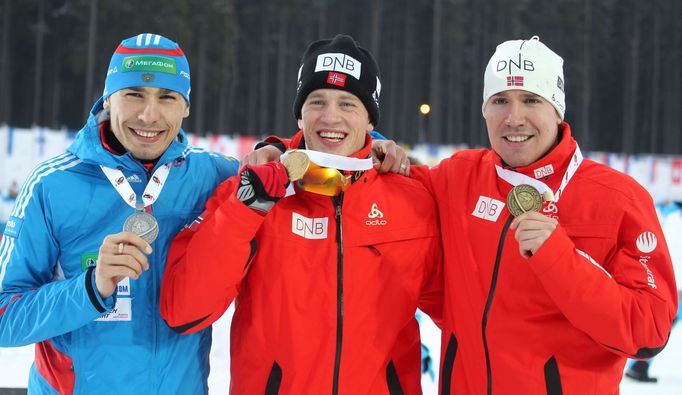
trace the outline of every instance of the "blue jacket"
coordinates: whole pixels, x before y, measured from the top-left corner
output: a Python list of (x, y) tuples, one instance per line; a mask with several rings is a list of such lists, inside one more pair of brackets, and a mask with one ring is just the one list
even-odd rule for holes
[[(150, 269), (142, 274), (139, 280), (122, 281), (113, 296), (103, 300), (95, 287), (94, 268), (99, 247), (105, 236), (120, 232), (124, 221), (133, 211), (121, 198), (105, 176), (99, 165), (121, 169), (136, 193), (141, 196), (149, 177), (143, 166), (129, 154), (115, 156), (102, 147), (95, 115), (102, 111), (101, 100), (94, 106), (87, 122), (66, 153), (38, 165), (23, 186), (4, 232), (0, 248), (0, 347), (19, 346), (36, 343), (36, 359), (31, 369), (28, 388), (30, 394), (74, 393), (79, 394), (207, 394), (208, 358), (211, 340), (210, 328), (193, 335), (179, 335), (167, 327), (159, 313), (159, 293), (168, 248), (173, 237), (198, 216), (217, 185), (237, 172), (238, 162), (188, 145), (183, 130), (160, 159), (156, 167), (171, 162), (172, 167), (162, 192), (152, 207), (160, 229), (159, 237), (152, 244), (154, 251), (149, 257)], [(117, 315), (113, 308), (132, 305), (129, 316)]]

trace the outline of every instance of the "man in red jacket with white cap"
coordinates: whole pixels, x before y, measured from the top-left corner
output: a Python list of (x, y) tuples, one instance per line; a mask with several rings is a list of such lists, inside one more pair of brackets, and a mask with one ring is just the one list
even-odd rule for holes
[(460, 151), (429, 171), (413, 169), (411, 173), (424, 180), (437, 200), (444, 251), (445, 300), (441, 361), (441, 394), (617, 394), (626, 358), (650, 358), (665, 347), (677, 307), (676, 288), (669, 253), (649, 194), (629, 176), (584, 158), (564, 116), (565, 107), (563, 59), (534, 37), (528, 40), (514, 40), (499, 44), (485, 71), (482, 109), (492, 149)]

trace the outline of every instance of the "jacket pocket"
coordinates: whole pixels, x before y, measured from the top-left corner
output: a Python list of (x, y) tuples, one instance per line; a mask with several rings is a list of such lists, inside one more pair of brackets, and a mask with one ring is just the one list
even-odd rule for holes
[(441, 395), (451, 395), (451, 380), (458, 344), (454, 334), (451, 334), (450, 338), (449, 338), (445, 354), (443, 361), (441, 379)]
[(548, 395), (562, 395), (561, 381), (557, 363), (555, 358), (553, 355), (546, 363), (544, 366), (544, 371), (546, 387)]
[(392, 360), (391, 360), (387, 367), (386, 372), (388, 390), (390, 395), (403, 395), (404, 393), (401, 386), (394, 364)]
[(265, 395), (274, 395), (278, 394), (282, 378), (282, 370), (275, 360), (271, 369), (267, 382), (265, 390)]

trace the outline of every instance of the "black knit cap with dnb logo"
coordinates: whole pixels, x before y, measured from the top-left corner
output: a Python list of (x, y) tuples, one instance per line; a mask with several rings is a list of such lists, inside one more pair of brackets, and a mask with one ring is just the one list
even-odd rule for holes
[(311, 92), (318, 89), (337, 89), (347, 91), (355, 95), (362, 101), (368, 112), (371, 123), (376, 127), (379, 121), (379, 99), (381, 88), (378, 65), (370, 52), (359, 46), (352, 37), (345, 35), (338, 35), (333, 39), (320, 40), (312, 43), (303, 55), (298, 77), (297, 93), (294, 104), (294, 114), (297, 119), (301, 119), (301, 111), (304, 101)]

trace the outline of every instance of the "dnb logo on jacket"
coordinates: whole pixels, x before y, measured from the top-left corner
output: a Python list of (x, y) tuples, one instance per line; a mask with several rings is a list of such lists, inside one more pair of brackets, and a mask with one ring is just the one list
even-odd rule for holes
[(292, 233), (307, 239), (326, 239), (328, 234), (328, 217), (318, 218), (309, 218), (294, 212), (292, 214)]
[(16, 238), (18, 237), (20, 232), (23, 225), (23, 219), (11, 216), (7, 221), (3, 233), (4, 236)]

